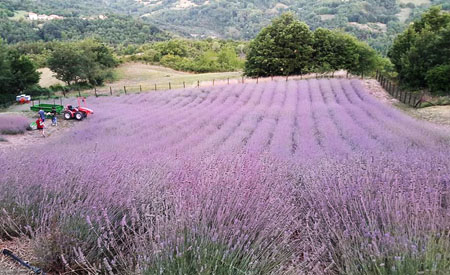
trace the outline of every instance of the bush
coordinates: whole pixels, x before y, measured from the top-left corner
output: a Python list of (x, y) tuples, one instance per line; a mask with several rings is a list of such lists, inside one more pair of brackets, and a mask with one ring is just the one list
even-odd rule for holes
[(25, 117), (19, 116), (0, 116), (0, 134), (7, 135), (13, 135), (22, 134), (26, 131), (29, 126), (29, 119)]
[(49, 88), (45, 88), (38, 85), (34, 85), (26, 90), (25, 93), (33, 97), (42, 96), (51, 96), (52, 92)]
[(446, 94), (450, 94), (450, 65), (442, 65), (433, 68), (427, 72), (426, 79), (428, 86), (433, 93), (438, 93), (440, 92)]
[(65, 86), (62, 85), (58, 83), (59, 84), (52, 85), (49, 87), (50, 91), (55, 92), (68, 92), (70, 90), (69, 87)]
[(0, 94), (0, 107), (7, 107), (12, 104), (15, 100), (15, 95), (11, 94)]

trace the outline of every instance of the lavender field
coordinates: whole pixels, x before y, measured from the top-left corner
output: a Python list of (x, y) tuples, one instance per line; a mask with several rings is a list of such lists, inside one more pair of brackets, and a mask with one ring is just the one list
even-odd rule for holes
[(370, 96), (358, 80), (323, 79), (223, 86), (205, 89), (180, 90), (115, 97), (87, 99), (96, 114), (44, 146), (34, 146), (25, 152), (11, 149), (0, 154), (0, 238), (27, 236), (33, 239), (39, 264), (44, 270), (58, 272), (116, 274), (450, 274), (450, 134), (447, 130), (412, 118)]

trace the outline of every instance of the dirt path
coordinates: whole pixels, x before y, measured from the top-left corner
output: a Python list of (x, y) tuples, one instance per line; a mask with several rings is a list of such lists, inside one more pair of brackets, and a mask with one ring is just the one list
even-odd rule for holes
[[(45, 131), (46, 138), (42, 136), (41, 131), (37, 130), (27, 131), (23, 134), (19, 135), (1, 135), (7, 142), (0, 142), (0, 151), (8, 150), (13, 149), (22, 150), (25, 148), (38, 144), (46, 144), (49, 140), (53, 140), (70, 129), (76, 126), (77, 121), (71, 120), (64, 120), (62, 116), (58, 116), (58, 126), (51, 126), (51, 120), (47, 119), (45, 123), (46, 126)], [(33, 112), (29, 112), (17, 111), (13, 109), (10, 109), (6, 112), (2, 112), (0, 115), (15, 115), (24, 116), (30, 118), (30, 121), (34, 121), (37, 119), (37, 115)]]
[[(33, 263), (36, 259), (32, 252), (32, 244), (30, 240), (26, 238), (20, 239), (15, 239), (11, 241), (2, 241), (0, 238), (0, 251), (3, 251), (3, 249), (7, 249), (11, 251), (16, 255), (28, 262)], [(13, 275), (19, 274), (17, 275), (28, 274), (35, 274), (29, 271), (24, 267), (16, 263), (12, 260), (1, 253), (0, 258), (0, 274), (5, 275)]]
[(416, 118), (428, 121), (437, 124), (446, 126), (450, 126), (450, 106), (437, 106), (422, 108), (415, 109), (408, 106), (402, 103), (396, 99), (391, 96), (375, 79), (366, 79), (362, 81), (369, 92), (371, 94), (383, 103), (390, 104), (396, 107), (410, 115)]

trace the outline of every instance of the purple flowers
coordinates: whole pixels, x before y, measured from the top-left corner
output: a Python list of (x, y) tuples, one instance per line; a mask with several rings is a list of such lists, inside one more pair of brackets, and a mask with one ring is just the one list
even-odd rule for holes
[(448, 179), (450, 174), (449, 133), (430, 124), (412, 119), (399, 111), (378, 102), (367, 93), (359, 81), (331, 79), (220, 86), (204, 90), (181, 90), (115, 97), (88, 99), (97, 114), (43, 147), (32, 147), (26, 152), (0, 152), (0, 238), (8, 238), (23, 234), (31, 236), (41, 250), (41, 267), (57, 271), (84, 270), (92, 272), (134, 273), (146, 271), (150, 274), (162, 272), (171, 273), (235, 270), (245, 273), (304, 273), (327, 274), (370, 272), (381, 269), (398, 271), (410, 263), (418, 273), (430, 265), (445, 266), (450, 244), (446, 231), (450, 225)]
[(11, 135), (22, 134), (26, 131), (29, 126), (30, 122), (28, 118), (20, 116), (2, 115), (0, 115), (0, 134), (7, 135)]

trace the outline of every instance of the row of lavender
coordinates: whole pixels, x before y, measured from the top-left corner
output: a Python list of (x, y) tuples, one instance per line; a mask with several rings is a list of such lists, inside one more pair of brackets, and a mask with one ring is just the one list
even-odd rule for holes
[[(270, 152), (281, 158), (299, 159), (330, 154), (344, 155), (358, 152), (363, 153), (385, 151), (400, 153), (415, 148), (426, 148), (435, 147), (448, 140), (448, 136), (430, 125), (424, 125), (394, 109), (381, 104), (367, 94), (359, 81), (333, 80), (318, 80), (282, 82), (273, 82), (266, 85), (249, 84), (217, 88), (211, 91), (195, 90), (147, 95), (136, 95), (127, 97), (125, 102), (122, 98), (99, 100), (96, 108), (104, 111), (85, 131), (91, 133), (82, 137), (86, 139), (98, 139), (92, 144), (95, 148), (100, 141), (106, 146), (116, 146), (119, 137), (126, 139), (127, 143), (120, 146), (132, 145), (128, 149), (144, 150), (150, 154), (161, 152), (168, 152), (184, 154), (187, 150), (191, 153), (201, 153), (211, 151), (235, 152), (246, 151), (255, 153)], [(112, 140), (106, 140), (110, 136)]]
[(315, 274), (401, 274), (427, 271), (445, 272), (449, 270), (450, 183), (449, 134), (437, 128), (414, 120), (370, 97), (357, 80), (310, 80), (219, 87), (209, 90), (190, 90), (103, 99), (92, 99), (96, 113), (90, 120), (45, 147), (36, 147), (27, 152), (5, 152), (0, 159), (0, 230), (2, 238), (24, 234), (32, 237), (42, 266), (59, 271), (115, 273), (178, 274), (292, 274), (306, 273)]

